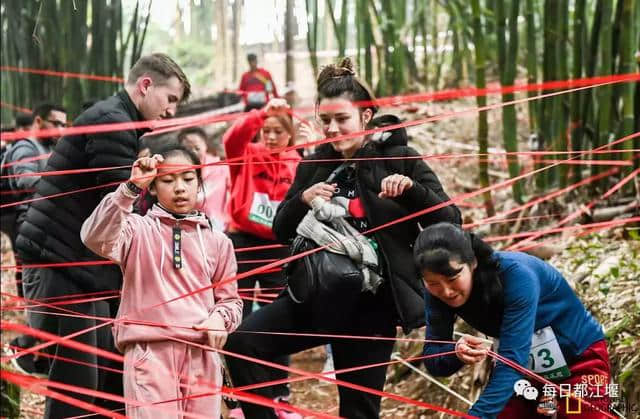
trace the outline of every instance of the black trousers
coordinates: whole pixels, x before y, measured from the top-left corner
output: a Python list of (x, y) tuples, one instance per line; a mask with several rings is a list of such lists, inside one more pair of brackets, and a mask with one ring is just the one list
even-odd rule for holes
[[(285, 279), (281, 270), (276, 272), (263, 273), (238, 280), (238, 288), (245, 289), (253, 289), (258, 282), (260, 288), (282, 288), (286, 286)], [(288, 256), (288, 247), (260, 250), (236, 253), (237, 262), (253, 260), (276, 259), (281, 259)], [(278, 242), (264, 239), (245, 233), (231, 233), (229, 235), (236, 249), (241, 248), (262, 246), (266, 245), (279, 244)], [(243, 300), (243, 320), (252, 315), (253, 302), (250, 298), (253, 297), (253, 292), (247, 291), (241, 291), (239, 295), (250, 297)], [(288, 398), (290, 393), (288, 384), (274, 385), (273, 398), (279, 397)], [(256, 263), (238, 263), (238, 273), (243, 273), (268, 263), (270, 262), (260, 262)], [(271, 380), (284, 379), (288, 377), (288, 373), (280, 370), (272, 370), (272, 374)], [(289, 365), (289, 356), (282, 356), (275, 361), (282, 365)], [(281, 290), (266, 290), (266, 294), (279, 294)], [(259, 301), (258, 304), (262, 307), (269, 303)]]
[[(96, 365), (122, 370), (122, 364), (97, 355), (73, 349), (63, 345), (53, 345), (48, 348), (49, 353), (56, 356), (50, 363), (49, 380), (122, 396), (123, 392), (122, 374), (100, 369)], [(52, 269), (26, 269), (23, 273), (23, 286), (26, 298), (35, 300), (68, 295), (85, 293), (60, 270)], [(37, 313), (29, 311), (29, 326), (60, 336), (65, 336), (102, 323), (100, 321), (84, 317), (68, 317)], [(79, 335), (72, 340), (116, 353), (110, 325), (102, 327)], [(63, 305), (65, 309), (85, 314), (89, 316), (114, 317), (117, 309), (117, 303), (105, 301)], [(45, 417), (54, 419), (89, 414), (91, 412), (51, 398), (47, 398), (45, 408)], [(124, 408), (123, 404), (70, 392), (54, 389), (55, 391), (66, 394), (74, 398), (112, 410)], [(55, 313), (55, 309), (39, 307), (33, 310)], [(85, 365), (64, 361), (59, 358), (66, 358), (86, 363)]]
[[(326, 324), (323, 320), (314, 315), (312, 307), (294, 302), (288, 294), (283, 294), (274, 302), (255, 312), (242, 323), (238, 330), (229, 336), (226, 347), (229, 351), (272, 362), (284, 354), (292, 354), (314, 347), (330, 343), (333, 351), (334, 366), (337, 370), (388, 361), (393, 350), (394, 340), (368, 340), (290, 336), (244, 333), (251, 331), (291, 332), (295, 333), (327, 331), (333, 334), (395, 337), (395, 328), (388, 307), (377, 302), (381, 299), (364, 292), (359, 303), (349, 308), (335, 307), (335, 311), (342, 311), (345, 315), (338, 324)], [(351, 419), (379, 417), (380, 397), (375, 395), (339, 386), (340, 406), (339, 416)], [(273, 369), (257, 363), (245, 361), (228, 355), (226, 359), (235, 387), (270, 381), (273, 377)], [(386, 372), (386, 365), (337, 375), (337, 379), (383, 391)], [(245, 402), (240, 402), (246, 418), (277, 418), (272, 409)], [(266, 398), (273, 398), (272, 387), (265, 387), (251, 391)]]
[[(24, 220), (24, 212), (20, 212), (9, 210), (4, 210), (0, 216), (0, 228), (8, 237), (10, 241), (14, 255), (16, 265), (20, 265), (22, 264), (16, 251), (16, 240), (19, 228), (19, 224)], [(18, 297), (24, 297), (21, 283), (22, 279), (22, 269), (16, 269), (15, 278)]]

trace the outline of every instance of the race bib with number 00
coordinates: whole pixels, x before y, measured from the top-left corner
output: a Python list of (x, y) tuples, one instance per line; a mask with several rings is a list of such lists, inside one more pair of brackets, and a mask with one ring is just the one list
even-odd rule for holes
[(268, 195), (263, 193), (255, 192), (252, 203), (249, 215), (249, 219), (254, 222), (270, 227), (272, 227), (273, 220), (278, 206), (281, 201), (270, 200)]

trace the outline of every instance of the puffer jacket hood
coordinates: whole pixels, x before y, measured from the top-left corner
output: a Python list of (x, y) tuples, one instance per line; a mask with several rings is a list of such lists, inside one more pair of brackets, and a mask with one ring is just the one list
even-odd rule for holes
[[(408, 136), (405, 128), (397, 128), (392, 130), (376, 132), (370, 136), (370, 141), (381, 145), (382, 146), (408, 146)], [(396, 115), (387, 114), (374, 118), (368, 125), (368, 129), (376, 128), (394, 125), (398, 124), (402, 122)]]

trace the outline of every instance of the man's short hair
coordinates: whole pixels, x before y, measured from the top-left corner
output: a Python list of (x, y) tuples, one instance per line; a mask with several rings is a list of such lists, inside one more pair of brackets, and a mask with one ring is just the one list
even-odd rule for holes
[(206, 133), (202, 128), (198, 127), (190, 127), (182, 130), (178, 133), (177, 138), (178, 142), (181, 143), (183, 142), (187, 135), (189, 135), (193, 134), (198, 135), (206, 142), (208, 138), (207, 134)]
[(257, 61), (257, 55), (253, 53), (249, 53), (248, 55), (247, 53), (247, 61)]
[(33, 123), (33, 114), (29, 113), (18, 113), (15, 118), (15, 123), (16, 129), (25, 129), (30, 128)]
[(56, 111), (61, 112), (66, 114), (67, 110), (63, 106), (55, 104), (47, 103), (41, 103), (36, 106), (33, 110), (32, 117), (34, 119), (39, 116), (41, 119), (45, 119), (49, 116), (52, 111)]
[(91, 107), (100, 100), (98, 99), (92, 98), (87, 100), (86, 100), (82, 103), (81, 108), (81, 112), (83, 112), (90, 108)]
[(134, 84), (142, 76), (148, 76), (156, 83), (162, 85), (169, 79), (175, 76), (183, 86), (184, 91), (182, 101), (186, 101), (190, 95), (191, 91), (191, 86), (185, 74), (178, 64), (165, 54), (159, 53), (144, 56), (139, 59), (130, 70), (126, 84)]

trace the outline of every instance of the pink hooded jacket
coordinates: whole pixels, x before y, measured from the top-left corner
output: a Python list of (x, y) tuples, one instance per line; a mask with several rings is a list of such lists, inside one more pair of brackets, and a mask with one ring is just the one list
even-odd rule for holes
[[(215, 313), (220, 314), (225, 321), (225, 328), (229, 333), (235, 330), (242, 320), (242, 302), (238, 294), (235, 281), (164, 304), (168, 301), (231, 277), (235, 276), (237, 267), (232, 243), (224, 234), (212, 229), (205, 217), (198, 213), (179, 220), (156, 204), (144, 217), (131, 212), (136, 196), (129, 191), (125, 184), (121, 184), (116, 191), (107, 195), (84, 223), (81, 230), (81, 238), (84, 244), (95, 253), (111, 260), (120, 265), (124, 278), (120, 305), (113, 331), (117, 348), (122, 352), (129, 343), (167, 340), (171, 336), (199, 343), (207, 343), (206, 332), (191, 329)], [(181, 248), (182, 268), (174, 268), (173, 257), (173, 229), (177, 225), (182, 231)], [(162, 327), (128, 323), (125, 319), (165, 324), (184, 327)]]

